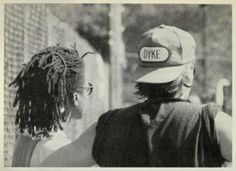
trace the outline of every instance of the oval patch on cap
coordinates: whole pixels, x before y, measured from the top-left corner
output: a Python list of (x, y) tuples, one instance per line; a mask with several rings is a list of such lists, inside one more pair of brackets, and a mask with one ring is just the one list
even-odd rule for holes
[(143, 62), (162, 62), (167, 60), (169, 56), (169, 53), (167, 49), (163, 47), (142, 47), (140, 50), (139, 54), (140, 58)]

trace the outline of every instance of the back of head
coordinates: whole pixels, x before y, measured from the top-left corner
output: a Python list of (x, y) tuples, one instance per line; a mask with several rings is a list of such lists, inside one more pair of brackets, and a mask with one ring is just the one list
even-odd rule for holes
[(78, 53), (75, 49), (69, 49), (58, 46), (46, 48), (34, 55), (30, 61), (24, 66), (16, 78), (10, 85), (15, 85), (17, 89), (16, 97), (14, 103), (14, 108), (18, 103), (18, 108), (16, 116), (16, 124), (19, 124), (20, 131), (23, 132), (27, 130), (30, 135), (35, 136), (38, 131), (45, 136), (49, 134), (52, 131), (57, 131), (58, 127), (61, 129), (60, 121), (65, 121), (69, 113), (69, 104), (71, 92), (76, 91), (77, 87), (83, 86), (85, 79), (83, 62)]
[(191, 87), (193, 76), (194, 67), (195, 53), (196, 46), (194, 38), (187, 32), (176, 27), (172, 26), (161, 25), (150, 30), (141, 35), (138, 41), (137, 45), (139, 56), (138, 67), (137, 69), (140, 74), (141, 72), (140, 78), (136, 79), (137, 84), (136, 86), (138, 90), (137, 93), (142, 96), (150, 98), (168, 98), (175, 97), (178, 92), (181, 97), (183, 86), (187, 87)]

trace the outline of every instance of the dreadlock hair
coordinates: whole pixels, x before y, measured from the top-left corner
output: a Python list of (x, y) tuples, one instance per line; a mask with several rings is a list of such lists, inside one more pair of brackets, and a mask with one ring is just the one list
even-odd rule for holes
[[(83, 86), (85, 81), (84, 68), (84, 64), (76, 49), (69, 49), (58, 46), (53, 47), (49, 47), (34, 55), (28, 63), (24, 65), (20, 72), (15, 79), (9, 86), (13, 85), (18, 88), (16, 94), (13, 106), (19, 105), (17, 110), (15, 124), (19, 125), (20, 132), (23, 133), (26, 129), (32, 137), (37, 136), (39, 131), (44, 137), (49, 135), (49, 132), (58, 130), (58, 126), (61, 130), (63, 129), (59, 121), (65, 121), (69, 114), (69, 102), (72, 96), (72, 92), (75, 92), (79, 86)], [(66, 110), (62, 110), (63, 107)]]
[(194, 74), (195, 76), (195, 62), (193, 61), (185, 65), (185, 69), (181, 75), (173, 81), (166, 83), (159, 84), (147, 83), (137, 83), (135, 86), (137, 90), (135, 93), (137, 95), (141, 98), (146, 98), (155, 100), (159, 99), (163, 99), (168, 98), (166, 99), (175, 98), (176, 93), (180, 93), (177, 95), (181, 96), (183, 93), (183, 86), (190, 88), (192, 83), (193, 77)]

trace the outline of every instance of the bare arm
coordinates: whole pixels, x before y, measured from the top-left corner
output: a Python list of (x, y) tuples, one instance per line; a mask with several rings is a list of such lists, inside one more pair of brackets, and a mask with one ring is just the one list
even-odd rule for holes
[(215, 121), (216, 129), (218, 136), (220, 147), (221, 153), (224, 158), (228, 161), (231, 162), (232, 160), (232, 117), (227, 114), (223, 112), (219, 112), (216, 116)]
[(73, 142), (59, 149), (51, 155), (45, 160), (40, 164), (40, 167), (88, 167), (92, 166), (96, 163), (95, 162), (92, 157), (92, 148), (96, 132), (95, 133), (96, 123), (91, 126), (78, 138)]

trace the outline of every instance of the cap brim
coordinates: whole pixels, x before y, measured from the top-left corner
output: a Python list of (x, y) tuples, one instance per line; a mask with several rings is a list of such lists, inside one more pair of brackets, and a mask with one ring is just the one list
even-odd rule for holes
[(174, 80), (179, 77), (184, 70), (185, 66), (183, 65), (179, 66), (177, 66), (169, 67), (159, 68), (155, 70), (144, 75), (138, 79), (137, 78), (136, 82), (143, 83), (166, 83), (170, 82)]

